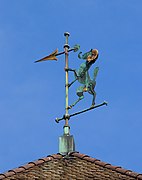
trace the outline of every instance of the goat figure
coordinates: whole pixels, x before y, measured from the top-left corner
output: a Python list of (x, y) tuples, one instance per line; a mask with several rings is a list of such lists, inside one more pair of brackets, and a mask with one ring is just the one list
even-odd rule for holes
[(81, 100), (84, 98), (84, 92), (88, 92), (89, 94), (93, 95), (92, 104), (93, 107), (95, 104), (96, 93), (94, 89), (96, 85), (96, 79), (99, 68), (100, 67), (96, 67), (94, 70), (93, 79), (90, 78), (89, 72), (88, 72), (90, 68), (96, 61), (98, 57), (98, 50), (96, 49), (91, 49), (90, 51), (86, 53), (81, 56), (81, 51), (78, 56), (81, 59), (85, 59), (86, 61), (80, 65), (80, 67), (77, 71), (74, 69), (65, 69), (68, 71), (73, 71), (75, 76), (75, 80), (71, 82), (68, 86), (70, 87), (76, 80), (83, 85), (81, 87), (80, 85), (77, 89), (76, 93), (79, 98), (73, 104), (68, 107), (68, 109), (70, 109), (74, 106)]

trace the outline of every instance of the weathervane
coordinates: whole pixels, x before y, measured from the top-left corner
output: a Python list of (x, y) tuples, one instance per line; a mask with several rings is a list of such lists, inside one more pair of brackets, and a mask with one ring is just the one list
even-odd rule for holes
[[(69, 33), (65, 31), (64, 35), (66, 39), (63, 52), (58, 53), (58, 49), (57, 48), (54, 52), (47, 56), (39, 60), (35, 61), (36, 62), (40, 62), (50, 60), (56, 60), (57, 62), (57, 56), (64, 54), (65, 54), (65, 98), (66, 102), (65, 113), (62, 118), (56, 118), (55, 122), (59, 123), (61, 120), (65, 120), (64, 131), (64, 136), (61, 136), (59, 140), (61, 145), (61, 147), (59, 147), (60, 151), (65, 153), (68, 152), (75, 150), (74, 141), (72, 136), (70, 136), (70, 132), (69, 119), (73, 116), (83, 113), (107, 104), (108, 103), (104, 102), (98, 105), (95, 105), (96, 92), (95, 91), (97, 72), (98, 74), (99, 66), (94, 69), (93, 79), (90, 78), (89, 71), (90, 67), (95, 63), (98, 57), (98, 50), (96, 49), (92, 49), (88, 52), (84, 54), (81, 57), (82, 52), (78, 53), (78, 58), (85, 60), (80, 66), (81, 67), (77, 70), (69, 68), (68, 63), (68, 58), (69, 52), (73, 51), (76, 52), (80, 49), (80, 45), (76, 45), (72, 48), (71, 49), (68, 43), (68, 41)], [(93, 96), (91, 107), (88, 108), (78, 112), (72, 113), (74, 114), (69, 114), (69, 110), (75, 106), (78, 102), (84, 98), (84, 92), (87, 92)], [(69, 100), (69, 89), (74, 82), (77, 81), (82, 85), (77, 88), (77, 92), (76, 93), (78, 97), (78, 98), (74, 103), (70, 105), (68, 104)], [(69, 72), (69, 71), (73, 72), (75, 77), (75, 78), (70, 84), (68, 80)]]

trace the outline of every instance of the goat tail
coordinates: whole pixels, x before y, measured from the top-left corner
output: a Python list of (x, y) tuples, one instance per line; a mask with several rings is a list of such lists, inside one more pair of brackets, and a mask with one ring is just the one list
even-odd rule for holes
[(93, 81), (95, 81), (99, 70), (99, 67), (96, 67), (94, 70), (94, 74)]

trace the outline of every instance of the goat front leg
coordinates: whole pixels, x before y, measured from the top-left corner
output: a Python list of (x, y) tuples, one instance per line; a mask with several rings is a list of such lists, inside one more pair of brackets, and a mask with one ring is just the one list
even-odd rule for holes
[(74, 83), (77, 79), (77, 78), (70, 83), (66, 85), (65, 86), (65, 87), (68, 86), (68, 89), (73, 83), (74, 85)]
[(68, 84), (68, 88), (69, 87), (78, 79), (76, 77), (76, 79), (72, 81), (72, 82)]
[(74, 72), (75, 77), (78, 77), (77, 73), (75, 69), (67, 68), (65, 68), (65, 71), (70, 71)]
[(78, 81), (78, 78), (77, 73), (75, 69), (67, 68), (65, 68), (65, 71), (70, 71), (74, 72), (75, 78), (75, 80), (74, 80), (70, 83), (68, 85), (69, 88), (77, 79)]

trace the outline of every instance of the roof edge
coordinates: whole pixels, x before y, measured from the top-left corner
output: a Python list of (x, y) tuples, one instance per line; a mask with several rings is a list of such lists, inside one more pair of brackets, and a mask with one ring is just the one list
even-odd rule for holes
[(122, 167), (118, 166), (114, 166), (108, 163), (104, 162), (100, 160), (78, 152), (72, 152), (65, 156), (64, 156), (58, 153), (56, 154), (46, 156), (48, 157), (41, 158), (35, 161), (31, 162), (28, 163), (24, 165), (19, 167), (0, 174), (0, 180), (11, 176), (24, 171), (25, 170), (32, 168), (32, 167), (40, 165), (45, 162), (51, 161), (55, 159), (59, 159), (72, 157), (76, 157), (80, 159), (88, 161), (105, 168), (110, 169), (117, 172), (130, 177), (136, 178), (142, 180), (142, 174), (137, 173), (130, 170), (123, 169)]
[(119, 166), (114, 166), (111, 164), (107, 163), (95, 158), (93, 158), (87, 155), (78, 153), (79, 152), (74, 152), (70, 153), (70, 156), (78, 157), (78, 158), (94, 163), (97, 165), (104, 167), (108, 169), (110, 169), (117, 172), (122, 174), (125, 175), (136, 178), (141, 179), (142, 179), (142, 174), (131, 171), (133, 170), (128, 170), (123, 168)]

